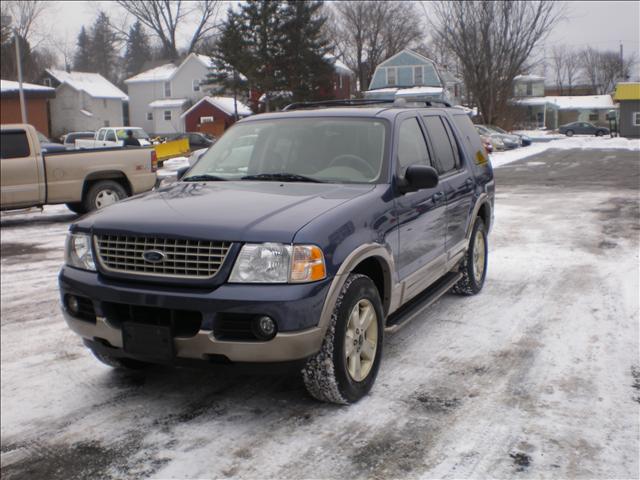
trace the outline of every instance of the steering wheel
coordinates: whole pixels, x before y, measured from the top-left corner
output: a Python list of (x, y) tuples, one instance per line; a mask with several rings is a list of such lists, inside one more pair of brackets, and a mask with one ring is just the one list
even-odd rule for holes
[(367, 171), (369, 177), (373, 178), (376, 174), (376, 173), (368, 162), (362, 158), (356, 155), (352, 154), (342, 154), (332, 159), (330, 163), (328, 169), (341, 163), (346, 164), (346, 166), (352, 166), (348, 163), (354, 163), (363, 168), (353, 168), (356, 170), (361, 170), (363, 169)]

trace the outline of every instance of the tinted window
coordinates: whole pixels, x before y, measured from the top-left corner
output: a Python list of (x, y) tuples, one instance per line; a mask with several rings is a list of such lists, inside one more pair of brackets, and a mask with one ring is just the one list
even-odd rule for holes
[(462, 134), (462, 140), (466, 145), (467, 151), (471, 153), (475, 162), (479, 164), (485, 163), (486, 159), (486, 155), (480, 138), (471, 121), (467, 115), (454, 115), (453, 118), (454, 122)]
[(1, 135), (1, 159), (20, 158), (29, 156), (30, 150), (27, 136), (25, 131), (3, 131)]
[(442, 174), (454, 170), (457, 166), (455, 154), (446, 129), (441, 118), (437, 116), (429, 116), (424, 118), (428, 134), (434, 149), (435, 156), (438, 163), (438, 171)]
[(407, 167), (412, 164), (420, 164), (431, 165), (424, 137), (416, 118), (406, 119), (401, 125), (399, 132), (398, 155), (398, 160), (400, 168), (400, 174), (403, 175)]

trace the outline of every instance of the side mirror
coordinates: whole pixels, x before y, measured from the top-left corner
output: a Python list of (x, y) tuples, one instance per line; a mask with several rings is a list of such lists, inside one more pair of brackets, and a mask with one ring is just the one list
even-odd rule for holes
[(401, 189), (402, 193), (420, 190), (421, 189), (433, 188), (437, 186), (439, 182), (438, 172), (432, 167), (425, 165), (419, 165), (415, 164), (407, 167), (405, 173), (403, 185), (401, 185)]
[(181, 180), (181, 179), (190, 168), (190, 166), (186, 166), (178, 169), (176, 173), (177, 177), (177, 180)]

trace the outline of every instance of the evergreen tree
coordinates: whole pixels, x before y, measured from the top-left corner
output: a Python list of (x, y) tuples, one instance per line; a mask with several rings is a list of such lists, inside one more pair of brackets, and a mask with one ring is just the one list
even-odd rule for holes
[(143, 67), (144, 63), (151, 59), (152, 55), (149, 39), (140, 21), (137, 21), (130, 29), (127, 41), (125, 54), (124, 58), (125, 78), (128, 78), (141, 72)]
[(78, 36), (77, 43), (77, 48), (74, 56), (73, 65), (73, 69), (77, 71), (90, 71), (92, 62), (91, 60), (90, 43), (90, 39), (84, 26), (83, 26)]
[(117, 58), (117, 37), (110, 24), (109, 18), (105, 12), (101, 11), (92, 27), (90, 43), (90, 57), (91, 71), (98, 73), (113, 82), (117, 82), (117, 72), (116, 68)]
[(329, 43), (323, 33), (323, 28), (327, 18), (320, 13), (324, 2), (318, 1), (287, 1), (283, 14), (283, 50), (285, 62), (283, 67), (288, 89), (292, 92), (294, 101), (302, 101), (315, 100), (332, 97), (332, 83), (334, 71), (333, 66), (325, 57), (329, 50)]

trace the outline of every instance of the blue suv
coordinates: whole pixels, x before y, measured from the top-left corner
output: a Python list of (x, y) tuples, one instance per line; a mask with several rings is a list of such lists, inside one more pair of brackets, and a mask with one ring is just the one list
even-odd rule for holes
[(318, 399), (343, 404), (355, 402), (370, 391), (381, 363), (384, 334), (397, 330), (449, 290), (466, 295), (479, 293), (486, 277), (488, 253), (487, 235), (493, 223), (494, 185), (492, 166), (472, 123), (462, 110), (435, 103), (386, 103), (353, 101), (293, 104), (281, 112), (252, 116), (236, 123), (174, 184), (126, 200), (83, 217), (71, 225), (66, 244), (65, 264), (58, 277), (65, 320), (100, 361), (118, 368), (141, 368), (150, 363), (181, 365), (206, 362), (253, 369), (262, 367), (299, 369), (309, 392)]

